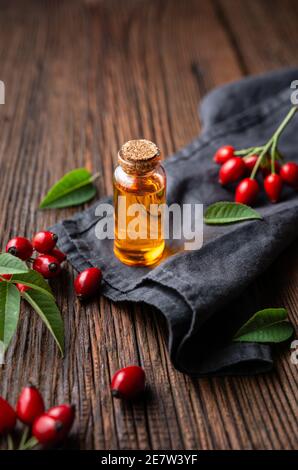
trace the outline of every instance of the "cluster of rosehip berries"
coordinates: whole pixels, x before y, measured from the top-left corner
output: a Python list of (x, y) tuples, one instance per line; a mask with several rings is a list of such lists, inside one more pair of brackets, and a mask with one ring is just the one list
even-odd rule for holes
[(251, 175), (243, 179), (237, 184), (235, 195), (235, 202), (251, 205), (255, 202), (260, 191), (259, 183), (255, 180), (254, 170), (259, 167), (264, 179), (264, 189), (270, 201), (274, 203), (279, 201), (284, 184), (298, 190), (298, 165), (294, 162), (289, 162), (285, 163), (281, 166), (278, 161), (274, 161), (274, 168), (273, 173), (271, 170), (272, 164), (270, 155), (265, 155), (261, 162), (258, 162), (259, 156), (254, 154), (241, 157), (237, 155), (237, 151), (230, 144), (219, 148), (214, 156), (214, 161), (221, 166), (219, 173), (219, 181), (222, 185), (226, 185), (230, 183), (234, 183), (241, 179), (246, 173)]
[[(30, 385), (23, 388), (17, 402), (15, 410), (4, 398), (0, 397), (0, 434), (11, 433), (15, 428), (17, 419), (31, 428), (32, 438), (26, 442), (21, 443), (19, 449), (28, 449), (33, 447), (37, 444), (48, 445), (56, 444), (65, 439), (69, 432), (73, 423), (75, 415), (75, 409), (74, 405), (63, 404), (50, 408), (46, 412), (42, 396), (36, 387)], [(112, 378), (111, 387), (112, 397), (130, 400), (135, 398), (145, 390), (145, 374), (142, 367), (131, 365), (123, 368), (117, 371)]]
[(34, 446), (39, 443), (45, 445), (54, 444), (63, 440), (69, 432), (73, 423), (75, 415), (75, 408), (73, 405), (63, 404), (53, 407), (45, 411), (44, 401), (38, 389), (32, 385), (23, 388), (17, 402), (15, 410), (4, 398), (0, 397), (0, 433), (9, 433), (13, 431), (16, 425), (17, 419), (31, 428), (32, 435), (35, 439), (30, 438), (30, 442), (20, 444), (20, 449), (29, 448)]
[[(9, 431), (15, 427), (17, 417), (22, 421), (32, 427), (32, 433), (39, 443), (44, 444), (55, 443), (65, 437), (71, 427), (74, 416), (74, 409), (67, 405), (62, 405), (52, 408), (45, 413), (42, 397), (35, 387), (26, 387), (22, 392), (18, 401), (16, 413), (5, 399), (0, 398), (0, 432)], [(61, 263), (66, 260), (66, 255), (56, 248), (58, 238), (53, 232), (39, 232), (33, 239), (32, 244), (27, 238), (17, 237), (9, 241), (6, 247), (7, 252), (25, 261), (32, 261), (32, 268), (48, 279), (55, 277), (61, 272)], [(142, 367), (131, 365), (118, 370), (111, 379), (111, 392), (113, 397), (128, 400), (133, 399), (145, 390), (145, 373)], [(100, 287), (102, 279), (102, 274), (100, 268), (88, 268), (80, 273), (73, 282), (77, 296), (81, 299), (85, 299), (97, 293)], [(31, 288), (18, 283), (17, 288), (22, 292)], [(5, 279), (10, 279), (12, 275), (0, 275)], [(34, 249), (38, 254), (36, 258), (32, 259)]]
[[(61, 271), (61, 265), (67, 258), (63, 252), (56, 248), (56, 244), (58, 240), (57, 235), (49, 231), (41, 231), (36, 234), (31, 242), (29, 239), (22, 237), (16, 237), (10, 240), (6, 247), (6, 251), (24, 261), (32, 262), (32, 268), (39, 273), (46, 279), (52, 279), (59, 275)], [(97, 293), (100, 287), (102, 279), (102, 274), (100, 268), (88, 268), (80, 273), (75, 280), (74, 285), (77, 296), (81, 299), (87, 298)], [(16, 284), (17, 287), (22, 293), (31, 288), (22, 284)], [(12, 275), (0, 275), (5, 279), (9, 280)], [(38, 254), (33, 260), (32, 256), (35, 250)]]
[[(66, 255), (56, 248), (56, 244), (58, 239), (57, 235), (48, 231), (41, 231), (36, 234), (33, 239), (32, 242), (26, 238), (22, 237), (15, 237), (9, 241), (6, 247), (6, 252), (7, 252), (19, 258), (24, 261), (32, 261), (32, 265), (33, 269), (41, 274), (44, 278), (48, 279), (56, 277), (61, 272), (61, 263), (66, 260)], [(35, 249), (38, 255), (35, 259), (31, 258)]]

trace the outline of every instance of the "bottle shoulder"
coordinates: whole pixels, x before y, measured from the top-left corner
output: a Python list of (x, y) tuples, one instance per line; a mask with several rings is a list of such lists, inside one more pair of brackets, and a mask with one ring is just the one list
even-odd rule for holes
[(119, 188), (131, 192), (136, 192), (140, 191), (151, 192), (159, 191), (166, 187), (166, 174), (164, 168), (160, 165), (151, 172), (144, 175), (132, 175), (125, 172), (120, 165), (115, 168), (113, 179), (114, 185)]

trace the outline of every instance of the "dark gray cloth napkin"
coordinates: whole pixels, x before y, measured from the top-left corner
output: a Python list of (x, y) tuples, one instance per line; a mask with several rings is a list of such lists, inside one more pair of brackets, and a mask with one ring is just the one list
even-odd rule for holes
[[(250, 285), (297, 236), (298, 220), (298, 195), (292, 190), (285, 190), (281, 203), (273, 205), (267, 202), (265, 196), (260, 197), (257, 208), (264, 217), (264, 221), (252, 221), (226, 226), (204, 226), (204, 244), (200, 250), (184, 252), (171, 256), (154, 268), (128, 267), (117, 260), (113, 254), (112, 241), (99, 241), (95, 236), (95, 226), (99, 218), (94, 215), (98, 202), (87, 210), (79, 213), (71, 220), (65, 220), (52, 228), (59, 236), (59, 247), (68, 254), (69, 260), (78, 271), (95, 265), (102, 269), (104, 279), (102, 294), (115, 301), (144, 302), (159, 309), (166, 317), (169, 329), (169, 347), (171, 358), (176, 368), (191, 375), (219, 374), (250, 374), (271, 370), (273, 363), (270, 346), (251, 343), (233, 343), (231, 339), (236, 330), (256, 311)], [(201, 106), (201, 117), (204, 129), (200, 136), (165, 162), (168, 180), (167, 203), (204, 203), (205, 207), (218, 200), (233, 200), (233, 191), (218, 184), (218, 167), (212, 161), (213, 154), (220, 145), (229, 144), (239, 148), (262, 144), (268, 139), (290, 109), (290, 83), (298, 77), (298, 69), (287, 69), (262, 76), (249, 78), (218, 88), (205, 97)], [(281, 150), (289, 159), (298, 161), (298, 137), (296, 116), (281, 138)]]

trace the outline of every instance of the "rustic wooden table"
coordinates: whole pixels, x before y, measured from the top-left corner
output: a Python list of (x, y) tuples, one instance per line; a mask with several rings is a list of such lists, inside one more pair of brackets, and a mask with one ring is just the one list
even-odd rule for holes
[[(77, 210), (38, 211), (37, 207), (46, 189), (68, 170), (85, 165), (93, 171), (101, 171), (102, 178), (98, 185), (99, 196), (112, 192), (112, 174), (119, 146), (128, 139), (143, 136), (157, 142), (167, 156), (189, 141), (201, 131), (196, 106), (206, 92), (216, 86), (243, 76), (293, 64), (297, 61), (298, 5), (296, 1), (236, 0), (169, 0), (165, 1), (147, 0), (47, 0), (0, 0), (0, 79), (6, 83), (6, 103), (0, 107), (0, 143), (1, 245), (16, 234), (31, 236), (36, 231), (73, 214)], [(84, 449), (288, 449), (297, 447), (297, 367), (291, 363), (289, 345), (279, 352), (274, 373), (263, 376), (246, 378), (210, 378), (195, 380), (176, 371), (171, 365), (167, 350), (167, 335), (164, 320), (150, 309), (132, 305), (115, 305), (103, 298), (82, 307), (74, 297), (71, 282), (74, 274), (70, 269), (54, 287), (65, 324), (67, 353), (62, 361), (51, 337), (35, 313), (23, 306), (19, 327), (1, 371), (0, 393), (14, 403), (21, 387), (29, 380), (36, 382), (44, 394), (47, 405), (62, 401), (74, 402), (78, 409), (70, 445)], [(298, 251), (296, 244), (283, 254), (266, 275), (255, 284), (252, 292), (264, 303), (287, 307), (292, 321), (297, 323)], [(112, 400), (109, 390), (110, 379), (115, 370), (129, 363), (141, 363), (146, 369), (150, 392), (143, 401), (131, 405)]]

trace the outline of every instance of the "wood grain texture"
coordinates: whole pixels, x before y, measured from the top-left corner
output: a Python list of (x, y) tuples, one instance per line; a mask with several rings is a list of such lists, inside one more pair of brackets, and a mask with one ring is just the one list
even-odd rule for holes
[[(264, 0), (180, 0), (84, 0), (0, 0), (0, 79), (6, 83), (6, 104), (0, 107), (0, 217), (2, 246), (15, 234), (31, 236), (34, 232), (74, 213), (76, 209), (40, 212), (37, 207), (47, 188), (67, 171), (80, 166), (103, 173), (97, 189), (99, 197), (112, 191), (112, 175), (118, 149), (124, 141), (142, 136), (157, 142), (167, 156), (188, 142), (200, 132), (197, 104), (207, 91), (222, 83), (285, 65), (295, 65), (297, 58), (297, 33), (298, 5), (294, 0), (268, 2)], [(62, 275), (62, 282), (52, 284), (65, 322), (67, 354), (62, 361), (51, 337), (35, 313), (23, 306), (19, 327), (0, 373), (0, 393), (14, 404), (21, 387), (31, 380), (42, 389), (47, 406), (60, 402), (71, 402), (77, 405), (77, 417), (68, 446), (84, 449), (289, 449), (297, 447), (297, 367), (291, 363), (289, 345), (277, 351), (276, 372), (264, 376), (245, 378), (215, 378), (194, 380), (176, 371), (171, 364), (167, 350), (167, 333), (164, 320), (151, 309), (132, 305), (115, 305), (103, 298), (81, 306), (74, 297), (72, 287), (73, 272), (70, 268)], [(286, 306), (293, 322), (297, 325), (298, 287), (298, 248), (290, 248), (251, 289), (261, 305)], [(109, 389), (110, 377), (118, 368), (131, 363), (141, 363), (146, 369), (149, 391), (144, 400), (131, 404), (111, 400)]]

